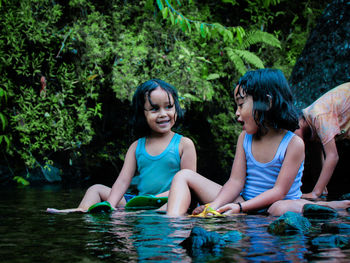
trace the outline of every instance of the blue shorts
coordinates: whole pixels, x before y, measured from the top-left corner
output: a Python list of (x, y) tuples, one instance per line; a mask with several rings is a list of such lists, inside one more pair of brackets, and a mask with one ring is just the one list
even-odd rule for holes
[(131, 199), (137, 195), (131, 194), (124, 194), (124, 197), (126, 201), (126, 203)]

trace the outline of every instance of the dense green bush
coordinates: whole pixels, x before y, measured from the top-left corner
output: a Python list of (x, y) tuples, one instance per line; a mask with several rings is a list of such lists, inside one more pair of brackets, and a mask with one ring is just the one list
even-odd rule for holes
[[(110, 159), (110, 147), (116, 147), (114, 159), (122, 159), (128, 142), (115, 143), (118, 138), (108, 137), (93, 154), (83, 153), (100, 132), (96, 124), (99, 120), (110, 121), (103, 113), (107, 107), (105, 98), (102, 94), (114, 94), (117, 103), (124, 105), (128, 104), (137, 85), (151, 78), (161, 78), (171, 83), (178, 89), (182, 105), (187, 109), (195, 102), (195, 110), (200, 111), (209, 105), (215, 105), (216, 109), (205, 117), (215, 138), (213, 148), (217, 150), (223, 169), (228, 170), (234, 156), (234, 145), (240, 130), (234, 120), (234, 105), (231, 92), (233, 84), (248, 69), (277, 65), (289, 72), (306, 37), (296, 19), (292, 25), (293, 39), (298, 34), (300, 41), (286, 39), (281, 43), (276, 37), (283, 39), (286, 34), (273, 28), (276, 14), (291, 12), (273, 10), (282, 8), (288, 1), (271, 0), (223, 1), (214, 5), (211, 1), (206, 2), (158, 0), (130, 1), (98, 1), (76, 0), (67, 1), (31, 0), (0, 1), (1, 14), (0, 21), (0, 72), (2, 77), (0, 81), (0, 143), (3, 153), (20, 160), (29, 171), (37, 166), (52, 165), (55, 160), (54, 155), (62, 152), (75, 157)], [(200, 134), (186, 134), (196, 141)], [(233, 16), (221, 21), (227, 14), (227, 8)], [(276, 58), (276, 54), (287, 57), (286, 61)], [(69, 157), (70, 165), (74, 164), (75, 159)], [(201, 146), (196, 145), (200, 156)], [(291, 50), (279, 49), (288, 46)], [(127, 123), (119, 129), (126, 129)], [(298, 4), (291, 4), (287, 7), (293, 7)]]

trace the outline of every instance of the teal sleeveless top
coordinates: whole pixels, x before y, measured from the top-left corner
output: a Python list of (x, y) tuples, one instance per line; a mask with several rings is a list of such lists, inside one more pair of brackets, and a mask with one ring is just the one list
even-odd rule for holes
[(144, 137), (139, 139), (138, 142), (135, 154), (136, 154), (137, 167), (138, 173), (138, 179), (137, 188), (140, 195), (150, 194), (155, 195), (170, 190), (171, 182), (174, 176), (181, 168), (181, 161), (179, 151), (179, 146), (182, 136), (176, 133), (175, 133), (172, 139), (166, 149), (160, 154), (156, 156), (152, 156), (147, 153), (145, 147), (146, 138)]

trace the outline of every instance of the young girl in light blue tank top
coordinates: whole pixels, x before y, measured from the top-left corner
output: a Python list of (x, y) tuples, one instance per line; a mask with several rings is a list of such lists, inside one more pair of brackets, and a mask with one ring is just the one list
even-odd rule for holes
[[(284, 136), (280, 144), (277, 149), (276, 153), (272, 160), (266, 163), (261, 163), (255, 159), (251, 149), (252, 147), (253, 136), (250, 134), (245, 134), (243, 145), (244, 150), (247, 164), (246, 178), (245, 183), (243, 190), (241, 194), (244, 200), (249, 200), (255, 197), (272, 188), (273, 188), (280, 170), (282, 166), (286, 153), (289, 144), (291, 140), (295, 134), (289, 131), (284, 135)], [(300, 188), (302, 184), (301, 181), (304, 165), (304, 161), (300, 166), (300, 167), (291, 187), (284, 199), (298, 199), (301, 197), (302, 193)]]
[[(298, 126), (298, 114), (293, 103), (293, 98), (287, 81), (280, 70), (266, 69), (247, 72), (240, 80), (234, 91), (234, 95), (237, 106), (236, 114), (238, 122), (242, 124), (243, 130), (238, 139), (234, 161), (229, 180), (222, 186), (190, 170), (183, 170), (176, 174), (171, 185), (168, 203), (167, 214), (171, 216), (185, 215), (191, 201), (191, 195), (194, 194), (204, 205), (197, 207), (192, 214), (203, 216), (219, 212), (228, 215), (243, 212), (267, 211), (273, 215), (280, 215), (287, 211), (301, 212), (304, 204), (313, 202), (300, 199), (301, 193), (300, 189), (304, 158), (304, 144), (301, 138), (292, 133)], [(350, 205), (349, 201), (342, 202), (326, 202), (327, 205), (339, 208), (339, 206), (345, 207)]]
[(134, 176), (138, 175), (138, 181), (137, 188), (140, 195), (150, 194), (159, 197), (163, 197), (168, 196), (170, 185), (175, 173), (182, 169), (196, 170), (196, 152), (193, 142), (188, 138), (173, 132), (172, 129), (177, 122), (183, 115), (180, 106), (176, 89), (169, 84), (161, 80), (153, 79), (142, 84), (137, 88), (133, 98), (132, 106), (134, 111), (133, 117), (134, 133), (141, 138), (135, 141), (129, 148), (125, 157), (124, 164), (119, 175), (112, 188), (99, 184), (91, 186), (87, 191), (78, 208), (61, 210), (50, 208), (47, 209), (48, 212), (56, 213), (63, 212), (86, 212), (90, 206), (103, 201), (109, 202), (112, 207), (123, 206), (126, 204), (126, 193)]

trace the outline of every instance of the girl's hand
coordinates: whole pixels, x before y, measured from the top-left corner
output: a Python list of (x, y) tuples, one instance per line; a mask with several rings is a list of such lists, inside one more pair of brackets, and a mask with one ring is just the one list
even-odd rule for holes
[(197, 215), (203, 212), (205, 208), (205, 205), (202, 205), (197, 207), (193, 210), (192, 215)]
[(301, 198), (305, 199), (314, 200), (318, 199), (319, 197), (316, 193), (312, 192), (310, 193), (304, 194), (303, 193)]
[(230, 203), (228, 204), (223, 206), (217, 209), (216, 211), (225, 215), (229, 215), (236, 214), (240, 213), (240, 206), (238, 204), (234, 203)]

